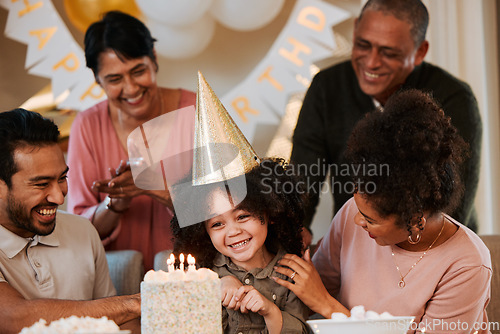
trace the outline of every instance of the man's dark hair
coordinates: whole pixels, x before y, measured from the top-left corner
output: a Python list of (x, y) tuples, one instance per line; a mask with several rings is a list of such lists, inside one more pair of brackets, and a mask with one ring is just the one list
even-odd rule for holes
[(368, 0), (364, 7), (362, 9), (359, 18), (360, 21), (364, 13), (366, 10), (379, 11), (391, 15), (402, 21), (408, 22), (411, 26), (411, 30), (410, 31), (416, 47), (419, 47), (421, 43), (425, 40), (426, 33), (429, 22), (429, 16), (426, 6), (419, 0)]
[(139, 20), (127, 14), (117, 11), (110, 11), (105, 14), (101, 20), (90, 25), (86, 32), (84, 39), (86, 63), (87, 67), (91, 69), (96, 77), (99, 70), (98, 65), (99, 55), (107, 49), (111, 49), (122, 59), (133, 59), (148, 56), (157, 65), (156, 58), (154, 52), (154, 42), (157, 40), (152, 37), (148, 28)]
[(14, 154), (15, 150), (26, 146), (46, 146), (58, 143), (59, 133), (57, 125), (52, 121), (43, 117), (38, 113), (26, 110), (21, 108), (18, 108), (13, 110), (0, 113), (0, 179), (4, 181), (10, 189), (12, 175), (18, 171), (14, 158)]

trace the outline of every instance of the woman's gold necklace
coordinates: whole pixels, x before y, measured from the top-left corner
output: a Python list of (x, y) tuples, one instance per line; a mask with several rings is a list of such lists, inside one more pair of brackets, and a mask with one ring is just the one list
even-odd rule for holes
[(431, 244), (423, 253), (419, 258), (411, 267), (405, 275), (402, 275), (402, 274), (398, 265), (396, 261), (394, 251), (392, 247), (391, 245), (391, 247), (392, 257), (397, 269), (400, 276), (400, 279), (398, 283), (398, 287), (400, 288), (404, 288), (406, 284), (404, 280), (405, 278), (412, 270), (422, 259), (426, 254), (433, 246), (439, 238), (441, 235), (444, 229), (445, 223), (445, 219), (443, 215), (443, 223), (441, 229), (439, 233), (435, 239)]

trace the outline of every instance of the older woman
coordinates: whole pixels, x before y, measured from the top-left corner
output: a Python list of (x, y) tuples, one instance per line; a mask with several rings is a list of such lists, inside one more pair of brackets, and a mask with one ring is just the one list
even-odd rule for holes
[(487, 333), (488, 320), (485, 310), (490, 298), (491, 264), (489, 251), (477, 235), (448, 215), (458, 204), (463, 189), (459, 176), (460, 165), (464, 158), (466, 145), (438, 105), (427, 95), (415, 89), (396, 94), (388, 100), (383, 112), (373, 111), (358, 123), (349, 140), (346, 155), (353, 177), (354, 195), (335, 216), (328, 232), (323, 239), (311, 262), (307, 252), (303, 259), (293, 255), (287, 255), (280, 262), (281, 267), (278, 271), (294, 279), (294, 284), (279, 279), (275, 280), (291, 290), (314, 311), (328, 318), (335, 312), (342, 312), (348, 315), (351, 308), (363, 304), (367, 310), (416, 317), (410, 332), (420, 331), (425, 328), (426, 333)]
[[(128, 164), (127, 137), (135, 129), (144, 123), (158, 116), (196, 103), (196, 94), (182, 89), (159, 88), (157, 84), (157, 74), (158, 68), (154, 46), (155, 40), (146, 26), (136, 18), (120, 12), (114, 11), (106, 14), (103, 19), (92, 24), (88, 29), (85, 36), (85, 53), (87, 65), (93, 71), (96, 81), (103, 89), (107, 96), (106, 100), (77, 115), (71, 130), (68, 153), (69, 181), (68, 208), (71, 212), (85, 216), (91, 220), (97, 229), (107, 250), (134, 249), (142, 252), (146, 270), (153, 268), (154, 255), (160, 250), (172, 248), (172, 235), (169, 223), (173, 213), (167, 206), (171, 204), (167, 193), (159, 191), (147, 191), (136, 187)], [(180, 128), (178, 132), (193, 137), (193, 128)]]

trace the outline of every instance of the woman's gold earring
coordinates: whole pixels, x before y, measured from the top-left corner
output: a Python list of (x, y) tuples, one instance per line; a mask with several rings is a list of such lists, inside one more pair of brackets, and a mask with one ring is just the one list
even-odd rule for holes
[(420, 229), (417, 233), (416, 238), (416, 240), (413, 240), (412, 237), (413, 233), (409, 233), (411, 234), (408, 236), (408, 242), (413, 245), (418, 244), (420, 242), (421, 238), (421, 231)]

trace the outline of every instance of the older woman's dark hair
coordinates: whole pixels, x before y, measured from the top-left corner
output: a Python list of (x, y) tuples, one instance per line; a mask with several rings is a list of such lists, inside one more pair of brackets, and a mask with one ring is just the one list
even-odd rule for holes
[(428, 95), (420, 91), (413, 89), (392, 94), (383, 111), (374, 111), (370, 113), (356, 125), (349, 139), (345, 156), (348, 163), (360, 172), (353, 178), (358, 188), (358, 192), (372, 201), (382, 216), (395, 214), (401, 218), (399, 222), (402, 227), (408, 227), (412, 217), (421, 216), (425, 212), (435, 213), (441, 211), (451, 213), (459, 204), (463, 191), (463, 187), (460, 177), (462, 164), (467, 154), (468, 147), (439, 105)]
[[(305, 192), (299, 179), (291, 169), (287, 169), (287, 166), (282, 159), (264, 159), (260, 164), (245, 175), (247, 190), (246, 197), (237, 207), (260, 217), (268, 217), (268, 232), (265, 244), (268, 250), (275, 253), (280, 245), (287, 252), (301, 256), (303, 246), (301, 237), (302, 223), (304, 218)], [(175, 215), (171, 223), (174, 235), (174, 252), (177, 256), (181, 253), (193, 255), (200, 266), (209, 268), (213, 266), (213, 261), (218, 252), (214, 247), (203, 223), (180, 228)]]
[(154, 51), (154, 42), (157, 40), (152, 37), (148, 28), (139, 20), (129, 15), (119, 11), (110, 11), (105, 14), (101, 20), (90, 25), (85, 34), (84, 40), (86, 63), (87, 67), (91, 69), (96, 77), (99, 70), (99, 55), (108, 49), (114, 50), (116, 54), (123, 59), (133, 59), (148, 56), (157, 66), (156, 57)]

